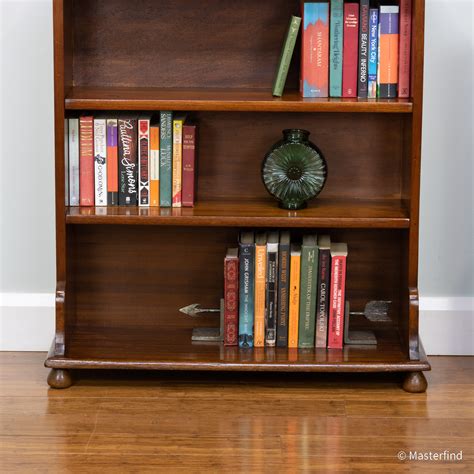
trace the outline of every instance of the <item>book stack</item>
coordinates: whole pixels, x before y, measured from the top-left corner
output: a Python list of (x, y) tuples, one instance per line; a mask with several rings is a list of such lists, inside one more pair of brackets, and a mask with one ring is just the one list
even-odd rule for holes
[(152, 114), (134, 115), (121, 114), (116, 116), (102, 115), (98, 116), (84, 115), (77, 118), (70, 118), (65, 121), (65, 200), (67, 206), (121, 206), (166, 207), (192, 207), (195, 201), (196, 185), (197, 125), (188, 120), (185, 114), (174, 114), (169, 111), (163, 111), (155, 118)]
[(338, 349), (343, 348), (347, 243), (332, 243), (329, 235), (304, 235), (300, 243), (292, 243), (289, 231), (255, 232), (241, 232), (238, 248), (228, 249), (224, 262), (224, 345), (238, 345), (243, 348), (260, 347), (272, 347)]
[(273, 95), (281, 97), (300, 25), (302, 22), (300, 92), (303, 97), (314, 98), (340, 97), (347, 98), (410, 98), (411, 26), (412, 0), (377, 2), (362, 0), (355, 2), (340, 0), (302, 3), (302, 18), (292, 17), (282, 52), (273, 90)]

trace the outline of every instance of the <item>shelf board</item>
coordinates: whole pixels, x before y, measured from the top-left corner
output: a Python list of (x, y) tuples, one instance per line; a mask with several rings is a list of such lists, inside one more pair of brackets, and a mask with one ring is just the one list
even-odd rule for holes
[(410, 223), (408, 213), (400, 200), (367, 200), (317, 199), (305, 209), (297, 211), (289, 211), (278, 208), (274, 201), (217, 201), (197, 202), (194, 208), (127, 207), (66, 207), (66, 223), (71, 224), (158, 225), (226, 227), (241, 226), (288, 227), (369, 228), (408, 228)]
[(71, 334), (66, 357), (49, 355), (45, 365), (52, 368), (176, 370), (268, 371), (333, 372), (388, 372), (430, 370), (425, 354), (421, 354), (419, 361), (410, 361), (401, 346), (395, 329), (376, 331), (378, 346), (345, 346), (343, 350), (270, 348), (240, 349), (236, 347), (226, 347), (219, 343), (197, 343), (191, 341), (191, 329), (157, 329), (143, 328), (139, 329), (121, 328), (87, 327), (87, 329), (76, 328)]
[(83, 87), (77, 86), (71, 88), (66, 95), (65, 106), (66, 110), (126, 110), (130, 111), (153, 110), (221, 111), (288, 112), (350, 112), (373, 113), (412, 113), (413, 103), (407, 99), (353, 99), (331, 98), (301, 98), (299, 91), (287, 91), (282, 98), (276, 98), (272, 96), (270, 90), (264, 89), (170, 89), (126, 87)]

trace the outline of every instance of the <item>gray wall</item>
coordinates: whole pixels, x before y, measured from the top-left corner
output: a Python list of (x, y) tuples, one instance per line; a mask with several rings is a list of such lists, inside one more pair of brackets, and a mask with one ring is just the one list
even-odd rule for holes
[[(0, 292), (53, 292), (55, 284), (54, 249), (53, 168), (52, 9), (50, 0), (24, 1), (1, 1), (1, 122), (0, 126), (1, 166), (1, 234), (0, 255), (1, 267)], [(473, 172), (472, 139), (472, 69), (473, 65), (472, 2), (459, 0), (426, 0), (426, 48), (423, 165), (421, 208), (420, 288), (422, 296), (473, 296), (473, 225), (472, 194)]]

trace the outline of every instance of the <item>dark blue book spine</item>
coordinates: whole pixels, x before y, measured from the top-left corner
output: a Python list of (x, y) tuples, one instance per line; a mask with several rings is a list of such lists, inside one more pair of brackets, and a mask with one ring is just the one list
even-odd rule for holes
[(253, 347), (253, 334), (254, 312), (254, 294), (255, 272), (255, 244), (245, 244), (239, 243), (240, 250), (239, 257), (239, 347)]
[(368, 66), (369, 34), (369, 0), (360, 0), (360, 9), (359, 20), (360, 24), (359, 35), (359, 56), (358, 79), (358, 98), (367, 98), (368, 94)]
[(370, 10), (369, 21), (369, 55), (368, 78), (368, 98), (377, 98), (377, 76), (378, 54), (378, 18), (379, 16), (377, 7)]

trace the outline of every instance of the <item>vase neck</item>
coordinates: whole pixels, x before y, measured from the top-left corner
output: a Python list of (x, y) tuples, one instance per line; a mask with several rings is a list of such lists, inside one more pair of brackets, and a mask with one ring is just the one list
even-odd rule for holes
[(300, 129), (285, 129), (287, 130), (283, 130), (284, 139), (291, 142), (304, 142), (308, 141), (308, 139), (310, 132), (306, 130)]

